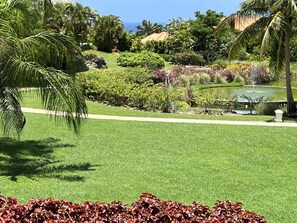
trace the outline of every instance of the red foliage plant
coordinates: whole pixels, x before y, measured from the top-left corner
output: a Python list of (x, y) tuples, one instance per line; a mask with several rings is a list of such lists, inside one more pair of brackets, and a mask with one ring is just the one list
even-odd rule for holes
[(229, 201), (218, 201), (213, 208), (208, 207), (195, 202), (188, 206), (181, 203), (169, 201), (163, 201), (151, 194), (143, 193), (137, 201), (130, 207), (118, 201), (109, 204), (96, 202), (88, 202), (77, 204), (64, 200), (48, 199), (49, 200), (37, 199), (31, 199), (28, 204), (20, 205), (16, 199), (12, 198), (6, 198), (0, 194), (0, 222), (11, 223), (17, 222), (26, 223), (70, 223), (74, 222), (93, 223), (144, 223), (148, 222), (153, 223), (227, 223), (267, 223), (264, 217), (260, 216), (255, 213), (244, 210), (240, 203), (232, 203)]

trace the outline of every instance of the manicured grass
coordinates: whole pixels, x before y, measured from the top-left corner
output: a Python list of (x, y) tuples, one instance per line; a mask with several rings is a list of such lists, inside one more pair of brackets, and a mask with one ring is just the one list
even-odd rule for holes
[[(212, 115), (190, 114), (171, 114), (152, 112), (147, 112), (130, 109), (111, 106), (99, 103), (88, 101), (87, 102), (89, 114), (111, 115), (118, 116), (141, 117), (149, 117), (172, 118), (194, 119), (215, 120), (226, 120), (249, 121), (271, 121), (275, 118), (272, 116), (260, 116), (252, 115), (254, 116), (246, 115), (223, 115), (225, 116), (217, 115)], [(23, 107), (36, 108), (43, 108), (37, 95), (32, 92), (23, 92), (24, 98), (22, 104)], [(297, 120), (291, 119), (286, 119), (286, 121), (294, 122)]]
[[(279, 79), (281, 80), (274, 81), (268, 84), (272, 86), (276, 86), (285, 87), (286, 85), (286, 80), (284, 79)], [(297, 79), (293, 79), (291, 82), (292, 87), (296, 89), (297, 87)]]
[(28, 120), (20, 141), (6, 138), (0, 138), (0, 170), (1, 194), (17, 197), (21, 202), (27, 202), (29, 198), (36, 197), (66, 199), (76, 202), (88, 200), (110, 202), (114, 200), (121, 200), (127, 203), (131, 203), (137, 199), (141, 192), (149, 192), (165, 200), (173, 200), (189, 203), (195, 200), (207, 205), (213, 205), (216, 200), (228, 199), (243, 202), (246, 209), (256, 212), (267, 217), (270, 222), (281, 223), (288, 223), (297, 222), (297, 205), (296, 201), (297, 171), (296, 128), (232, 126), (187, 124), (133, 122), (88, 120), (83, 126), (80, 136), (76, 136), (64, 126), (58, 126), (46, 116), (40, 115), (26, 114)]

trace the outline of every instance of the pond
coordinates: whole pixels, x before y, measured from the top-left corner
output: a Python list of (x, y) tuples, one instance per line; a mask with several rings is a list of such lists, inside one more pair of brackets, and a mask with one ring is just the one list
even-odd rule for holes
[[(201, 95), (209, 93), (214, 94), (219, 99), (225, 99), (227, 100), (233, 98), (231, 97), (235, 97), (239, 102), (243, 102), (248, 101), (242, 96), (246, 96), (249, 97), (253, 100), (256, 100), (257, 98), (264, 97), (265, 100), (278, 101), (286, 101), (286, 89), (281, 87), (274, 87), (252, 86), (245, 86), (243, 87), (230, 87), (212, 88), (200, 90), (199, 92)], [(297, 99), (297, 89), (293, 89), (294, 100), (295, 99)]]

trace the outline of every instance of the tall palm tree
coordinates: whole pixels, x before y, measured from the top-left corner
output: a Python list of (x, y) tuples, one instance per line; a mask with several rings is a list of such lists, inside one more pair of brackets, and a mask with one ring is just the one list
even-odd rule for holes
[(169, 23), (167, 24), (165, 28), (167, 32), (172, 33), (176, 32), (174, 31), (185, 30), (185, 29), (188, 30), (190, 29), (190, 21), (188, 20), (186, 20), (180, 17), (176, 18), (178, 19), (172, 18), (169, 19)]
[(118, 16), (109, 15), (107, 16), (98, 16), (95, 21), (94, 32), (94, 44), (97, 46), (98, 50), (108, 51), (111, 52), (114, 47), (117, 47), (120, 38), (123, 36), (124, 32), (124, 27), (122, 22)]
[(72, 40), (69, 37), (55, 33), (43, 32), (33, 35), (25, 37), (20, 37), (14, 28), (10, 25), (10, 19), (6, 20), (0, 17), (0, 42), (1, 46), (0, 51), (0, 121), (3, 127), (5, 134), (15, 133), (16, 135), (20, 134), (26, 122), (25, 117), (21, 109), (20, 102), (22, 99), (22, 92), (19, 87), (37, 87), (44, 109), (55, 111), (56, 117), (64, 117), (68, 126), (73, 127), (77, 133), (81, 123), (81, 118), (88, 112), (84, 98), (75, 84), (73, 78), (65, 73), (52, 67), (46, 67), (49, 61), (53, 64), (62, 64), (66, 59), (71, 60), (80, 54)]
[(64, 9), (62, 12), (64, 16), (64, 24), (65, 34), (68, 35), (72, 36), (76, 41), (76, 42), (81, 43), (87, 42), (88, 33), (90, 25), (91, 27), (90, 20), (95, 18), (95, 12), (93, 11), (88, 7), (86, 7), (81, 4), (77, 3), (76, 4), (66, 3), (68, 4), (64, 4)]
[(247, 0), (241, 3), (241, 9), (237, 12), (228, 17), (220, 24), (219, 29), (223, 28), (224, 26), (232, 21), (236, 15), (243, 16), (252, 16), (259, 15), (261, 18), (249, 26), (237, 37), (232, 46), (228, 58), (233, 59), (248, 42), (252, 38), (258, 36), (262, 36), (262, 44), (261, 48), (263, 53), (269, 51), (270, 51), (271, 58), (269, 67), (272, 72), (277, 77), (283, 72), (285, 72), (286, 78), (287, 102), (287, 109), (288, 115), (296, 115), (297, 111), (296, 105), (293, 97), (291, 85), (290, 52), (290, 41), (292, 36), (293, 24), (297, 19), (297, 8), (295, 0)]
[(136, 26), (137, 32), (136, 31), (136, 36), (147, 36), (153, 33), (158, 33), (162, 31), (163, 30), (163, 26), (159, 24), (155, 23), (153, 23), (149, 20), (145, 20), (145, 18), (142, 22), (142, 25), (140, 25)]

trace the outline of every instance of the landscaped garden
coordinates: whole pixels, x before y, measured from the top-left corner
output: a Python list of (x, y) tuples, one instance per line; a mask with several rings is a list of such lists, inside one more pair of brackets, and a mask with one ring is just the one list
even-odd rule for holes
[[(114, 15), (104, 16), (89, 8), (78, 3), (56, 3), (40, 0), (0, 0), (0, 130), (0, 202), (0, 222), (159, 222), (241, 222), (247, 223), (282, 222), (286, 223), (297, 222), (296, 210), (297, 160), (295, 129), (286, 127), (287, 121), (292, 128), (296, 125), (297, 108), (294, 99), (297, 95), (297, 40), (295, 36), (296, 5), (295, 1), (244, 1), (236, 14), (227, 17), (210, 9), (204, 13), (197, 11), (193, 19), (172, 18), (165, 26), (144, 20), (135, 33), (126, 31), (120, 18)], [(275, 109), (281, 109), (284, 113), (284, 124), (278, 123), (282, 127), (268, 126), (229, 125), (178, 123), (133, 121), (133, 117), (144, 117), (215, 120), (262, 122), (275, 122)], [(253, 24), (240, 31), (235, 26), (235, 16), (255, 16), (255, 8), (263, 17), (255, 19)], [(132, 117), (131, 121), (99, 120), (86, 118), (87, 114)], [(24, 108), (46, 109), (51, 115), (24, 113)], [(164, 39), (147, 41), (145, 37), (160, 33), (166, 34)]]

